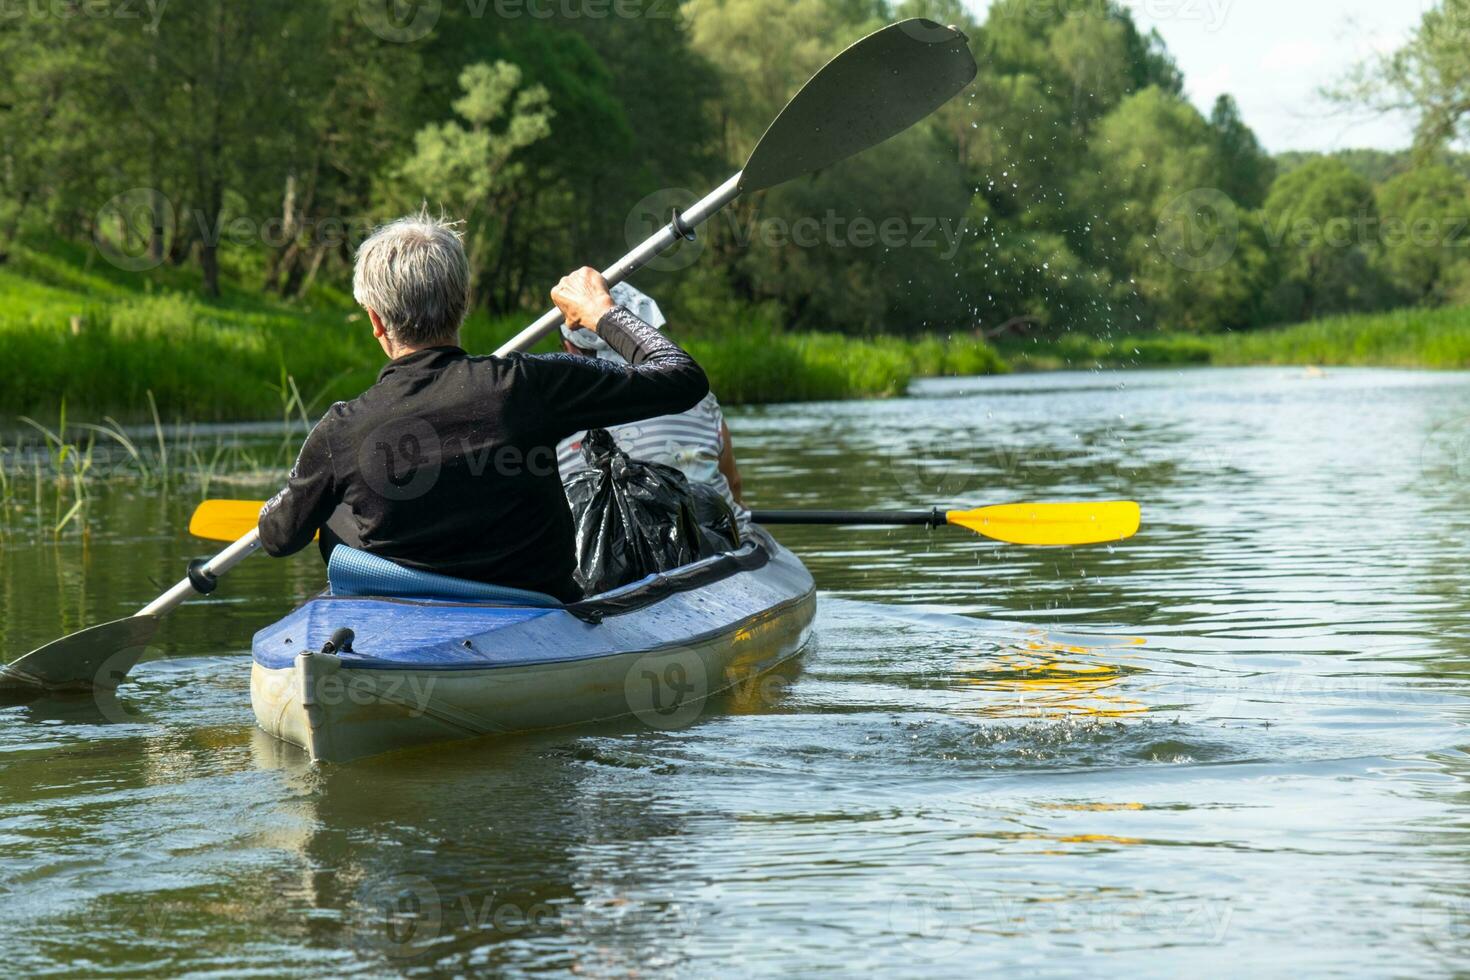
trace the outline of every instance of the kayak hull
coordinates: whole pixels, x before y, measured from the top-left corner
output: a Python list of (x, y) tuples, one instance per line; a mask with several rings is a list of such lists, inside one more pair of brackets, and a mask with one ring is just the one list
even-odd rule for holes
[[(761, 563), (685, 588), (654, 588), (649, 601), (640, 600), (638, 586), (609, 595), (623, 604), (608, 615), (578, 616), (564, 609), (535, 610), (489, 604), (317, 597), (256, 636), (251, 698), (258, 723), (266, 732), (305, 749), (314, 761), (339, 762), (419, 745), (486, 735), (530, 732), (631, 717), (653, 728), (678, 729), (698, 721), (715, 695), (750, 684), (767, 671), (802, 652), (810, 640), (816, 604), (813, 580), (798, 558), (762, 534)], [(357, 634), (352, 652), (318, 653), (321, 638), (345, 626)]]

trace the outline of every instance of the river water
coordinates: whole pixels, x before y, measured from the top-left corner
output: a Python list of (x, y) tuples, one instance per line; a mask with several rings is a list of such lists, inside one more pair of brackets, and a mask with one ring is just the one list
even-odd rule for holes
[[(320, 585), (315, 559), (253, 560), (228, 577), (216, 598), (184, 608), (117, 698), (0, 705), (0, 959), (10, 971), (62, 974), (260, 973), (328, 976), (461, 973), (704, 976), (720, 973), (969, 976), (982, 969), (1034, 975), (1210, 973), (1420, 975), (1462, 972), (1470, 961), (1470, 627), (1470, 374), (1267, 369), (1048, 375), (923, 382), (903, 401), (761, 408), (731, 414), (749, 492), (759, 506), (880, 507), (1038, 499), (1139, 499), (1146, 527), (1127, 544), (1062, 552), (996, 546), (959, 531), (789, 529), (781, 537), (809, 562), (821, 589), (817, 645), (778, 681), (743, 691), (682, 732), (627, 726), (459, 745), (320, 769), (253, 729), (248, 696), (249, 636)], [(205, 548), (179, 531), (198, 492), (156, 493), (122, 482), (96, 491), (87, 536), (38, 534), (52, 514), (17, 505), (0, 540), (0, 650), (8, 660), (64, 632), (131, 612)], [(265, 492), (250, 483), (213, 486), (214, 496)]]

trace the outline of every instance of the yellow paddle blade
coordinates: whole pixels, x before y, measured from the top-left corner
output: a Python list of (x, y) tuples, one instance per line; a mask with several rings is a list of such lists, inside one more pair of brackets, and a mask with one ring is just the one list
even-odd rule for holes
[(192, 516), (188, 531), (193, 536), (208, 540), (231, 542), (236, 541), (257, 527), (260, 513), (265, 502), (244, 500), (207, 500), (198, 507)]
[[(1013, 544), (1040, 546), (1075, 546), (1119, 541), (1133, 536), (1140, 527), (1141, 509), (1136, 502), (1104, 502), (1100, 503), (1028, 503), (991, 506), (969, 511), (951, 511), (946, 514), (949, 524), (966, 528), (989, 538)], [(203, 539), (230, 542), (237, 540), (256, 527), (264, 502), (244, 500), (208, 500), (196, 509), (189, 526), (190, 534)]]
[(964, 527), (989, 538), (1013, 544), (1048, 546), (1072, 546), (1112, 542), (1132, 537), (1140, 527), (1141, 511), (1136, 502), (1105, 502), (1101, 503), (1065, 503), (1061, 504), (1029, 503), (991, 506), (970, 511), (952, 511), (947, 514), (948, 524)]

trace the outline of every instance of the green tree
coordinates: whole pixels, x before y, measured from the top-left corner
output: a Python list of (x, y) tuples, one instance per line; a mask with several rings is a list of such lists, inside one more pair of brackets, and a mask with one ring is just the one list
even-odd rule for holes
[(454, 103), (454, 110), (463, 120), (428, 125), (416, 134), (414, 152), (394, 173), (401, 203), (411, 208), (414, 197), (428, 200), (465, 219), (466, 248), (470, 266), (472, 291), (476, 290), (490, 267), (491, 253), (500, 234), (507, 196), (515, 194), (526, 170), (519, 162), (518, 153), (552, 134), (548, 91), (541, 85), (524, 85), (520, 68), (504, 62), (470, 65), (459, 76), (464, 95)]
[(1112, 271), (1111, 308), (1165, 328), (1204, 331), (1253, 325), (1260, 316), (1259, 295), (1270, 282), (1270, 267), (1256, 225), (1226, 189), (1230, 168), (1214, 127), (1190, 104), (1164, 89), (1148, 88), (1131, 96), (1098, 123), (1089, 151), (1090, 165), (1079, 179), (1073, 195), (1095, 208), (1096, 222), (1084, 243), (1084, 256)]
[(736, 226), (751, 238), (736, 255), (736, 269), (757, 300), (779, 300), (794, 326), (857, 332), (908, 332), (966, 321), (969, 316), (962, 277), (964, 248), (970, 235), (964, 219), (970, 195), (942, 131), (923, 126), (827, 171), (769, 191), (751, 221)]
[[(769, 124), (799, 88), (845, 46), (883, 25), (887, 6), (879, 0), (690, 0), (684, 5), (691, 46), (716, 71), (723, 92), (713, 106), (719, 151), (730, 171), (740, 166)], [(732, 294), (748, 301), (776, 297), (793, 318), (835, 325), (846, 320), (846, 312), (810, 302), (797, 283), (810, 283), (824, 265), (829, 273), (836, 272), (817, 249), (778, 249), (794, 261), (785, 271), (765, 248), (771, 230), (806, 216), (796, 206), (813, 206), (818, 198), (832, 206), (849, 200), (841, 184), (863, 164), (861, 158), (840, 163), (829, 174), (816, 175), (738, 202), (706, 232), (715, 260), (728, 269)], [(870, 296), (880, 285), (867, 275), (862, 258), (847, 257), (855, 266), (840, 273), (840, 278), (863, 277), (858, 292)], [(845, 324), (862, 328), (870, 316), (883, 316), (879, 300), (877, 313), (868, 305), (862, 322)], [(853, 217), (853, 205), (843, 204), (844, 217)]]
[(883, 25), (887, 18), (887, 5), (881, 0), (687, 0), (683, 8), (688, 18), (690, 42), (696, 52), (716, 68), (726, 89), (717, 106), (726, 159), (743, 161), (770, 122), (804, 82), (848, 44)]
[(1324, 314), (1379, 307), (1384, 299), (1383, 285), (1374, 274), (1369, 258), (1369, 243), (1377, 228), (1377, 210), (1372, 186), (1340, 161), (1322, 157), (1276, 180), (1263, 208), (1264, 228), (1282, 278), (1273, 304), (1283, 318), (1307, 320)]
[(1072, 120), (1078, 127), (1107, 112), (1133, 90), (1134, 80), (1133, 66), (1129, 63), (1130, 34), (1136, 34), (1129, 22), (1121, 18), (1100, 16), (1091, 12), (1073, 12), (1053, 30), (1049, 39), (1049, 52), (1069, 85)]
[(581, 264), (600, 265), (625, 250), (624, 216), (645, 191), (646, 173), (632, 126), (617, 95), (610, 70), (581, 32), (564, 21), (473, 16), (473, 5), (445, 4), (437, 30), (423, 44), (424, 71), (415, 104), (421, 119), (440, 120), (451, 118), (453, 102), (462, 95), (458, 77), (465, 65), (486, 61), (502, 61), (520, 68), (527, 83), (544, 86), (555, 114), (553, 136), (522, 149), (517, 160), (534, 179), (519, 180), (513, 192), (497, 199), (496, 238), (478, 295), (492, 312), (503, 313), (547, 305), (549, 290), (570, 267)]
[[(321, 51), (326, 47), (327, 22), (319, 6), (284, 0), (255, 0), (247, 5), (218, 0), (200, 0), (186, 5), (171, 6), (159, 20), (156, 36), (140, 32), (141, 43), (131, 43), (112, 33), (110, 91), (120, 93), (128, 108), (124, 116), (147, 144), (146, 166), (162, 179), (158, 182), (179, 186), (193, 227), (186, 230), (197, 243), (205, 293), (219, 294), (219, 252), (229, 210), (260, 221), (290, 166), (316, 136), (302, 104), (316, 97), (323, 87)], [(111, 139), (110, 117), (102, 117), (103, 141)]]
[[(1119, 69), (1127, 79), (1120, 95), (1152, 87), (1177, 95), (1182, 94), (1183, 78), (1157, 32), (1141, 33), (1129, 9), (1114, 0), (1101, 0), (1095, 3), (1038, 3), (1033, 0), (999, 0), (991, 5), (985, 28), (985, 50), (995, 69), (1004, 74), (1027, 73), (1054, 78), (1058, 52), (1057, 32), (1065, 28), (1060, 50), (1064, 59), (1075, 62), (1068, 79), (1088, 70), (1077, 62), (1077, 55), (1090, 51), (1109, 50), (1116, 64), (1102, 65), (1094, 62), (1089, 70), (1099, 77), (1104, 73), (1111, 78)], [(1079, 36), (1090, 30), (1101, 39), (1095, 43)], [(1061, 92), (1070, 98), (1073, 92), (1062, 88)]]
[(1439, 303), (1448, 298), (1447, 293), (1461, 280), (1466, 262), (1466, 248), (1470, 243), (1470, 180), (1444, 166), (1433, 166), (1412, 170), (1388, 181), (1376, 189), (1376, 201), (1381, 223), (1379, 264), (1390, 283), (1414, 303)]
[(425, 75), (418, 45), (395, 43), (363, 28), (356, 0), (326, 0), (330, 19), (324, 46), (317, 56), (322, 77), (296, 106), (313, 138), (303, 142), (300, 153), (287, 160), (278, 193), (279, 218), (265, 237), (271, 250), (264, 267), (265, 288), (290, 298), (300, 296), (312, 285), (323, 266), (334, 257), (341, 260), (334, 271), (339, 275), (351, 261), (352, 237), (373, 213), (373, 194), (384, 167), (399, 158), (423, 119), (414, 109)]
[(1416, 148), (1422, 156), (1430, 156), (1467, 134), (1466, 121), (1470, 114), (1470, 59), (1466, 52), (1466, 28), (1470, 23), (1470, 0), (1443, 0), (1426, 12), (1410, 40), (1398, 50), (1362, 63), (1329, 94), (1339, 100), (1383, 112), (1409, 111), (1417, 115)]
[(82, 67), (64, 52), (45, 57), (33, 47), (36, 36), (17, 20), (0, 21), (0, 262), (4, 262), (25, 218), (34, 203), (43, 196), (47, 176), (72, 175), (89, 157), (73, 153), (58, 118), (68, 110), (67, 87), (78, 83), (73, 71)]
[(1222, 189), (1237, 204), (1249, 209), (1259, 208), (1263, 204), (1275, 177), (1276, 165), (1242, 117), (1237, 103), (1229, 94), (1223, 94), (1216, 100), (1210, 119), (1210, 126), (1214, 132), (1221, 163)]
[(1111, 283), (1109, 273), (1084, 261), (1073, 250), (1066, 237), (1055, 232), (1024, 227), (1021, 223), (999, 219), (983, 198), (975, 198), (966, 225), (972, 232), (964, 252), (966, 296), (972, 306), (969, 323), (990, 335), (1001, 336), (1012, 333), (1088, 331), (1104, 329), (1117, 319), (1108, 299)]
[(688, 20), (679, 12), (669, 15), (664, 8), (654, 8), (637, 17), (581, 18), (571, 22), (607, 67), (606, 86), (625, 114), (632, 139), (631, 158), (636, 161), (633, 189), (641, 195), (655, 189), (689, 184), (696, 180), (726, 177), (726, 161), (719, 158), (715, 141), (717, 131), (709, 108), (721, 97), (720, 80), (714, 66), (690, 44)]

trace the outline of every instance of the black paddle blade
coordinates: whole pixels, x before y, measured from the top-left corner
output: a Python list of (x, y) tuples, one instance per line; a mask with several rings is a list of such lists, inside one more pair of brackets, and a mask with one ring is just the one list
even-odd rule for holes
[(0, 695), (115, 689), (131, 670), (156, 632), (159, 621), (156, 616), (136, 616), (94, 626), (54, 641), (9, 664), (0, 665)]
[(788, 104), (764, 134), (744, 168), (740, 184), (742, 193), (765, 189), (831, 165), (874, 146), (912, 127), (969, 85), (978, 70), (963, 33), (927, 20), (915, 19), (895, 23), (853, 44), (821, 69)]

